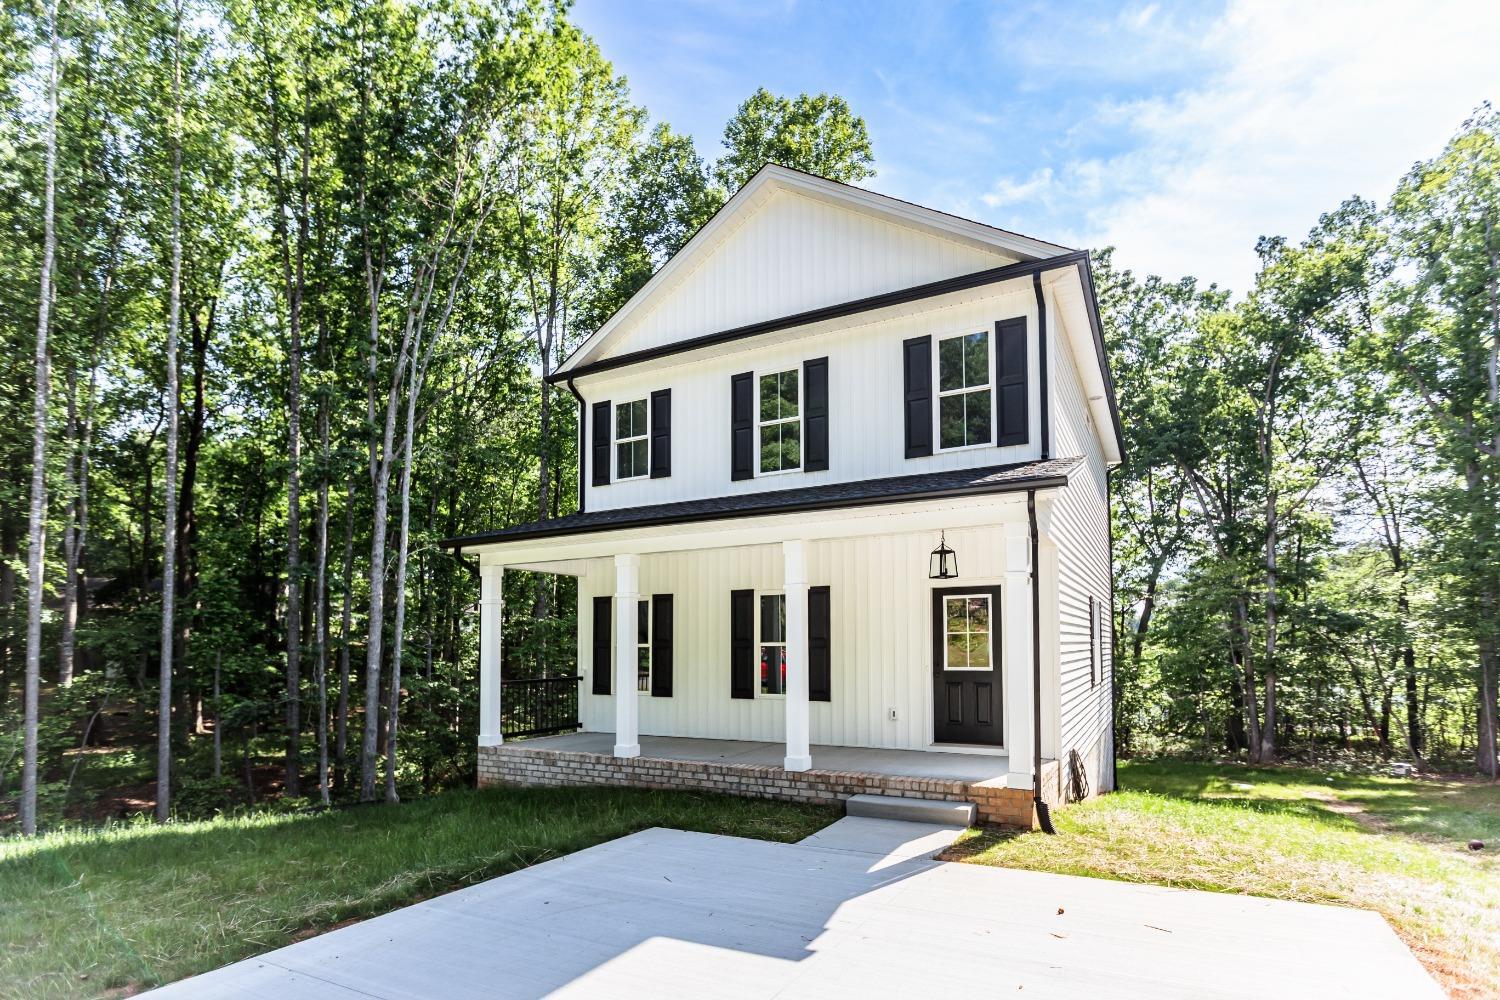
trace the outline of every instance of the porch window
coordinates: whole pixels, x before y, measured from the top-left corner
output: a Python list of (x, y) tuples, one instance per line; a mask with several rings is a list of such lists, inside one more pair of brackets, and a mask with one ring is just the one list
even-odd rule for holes
[(786, 603), (784, 594), (766, 594), (760, 596), (760, 624), (759, 628), (760, 644), (760, 695), (784, 696), (786, 688)]
[(945, 649), (944, 670), (991, 670), (991, 597), (985, 594), (948, 596), (944, 597)]
[(616, 404), (616, 444), (617, 462), (616, 479), (620, 480), (643, 477), (649, 474), (648, 461), (649, 456), (647, 400), (642, 399)]
[(768, 473), (796, 470), (801, 466), (801, 453), (798, 370), (792, 370), (762, 375), (759, 380), (759, 472)]
[(944, 450), (990, 443), (991, 438), (991, 397), (989, 332), (979, 332), (942, 339), (938, 341), (938, 401), (939, 447)]
[(648, 598), (639, 600), (637, 606), (637, 654), (638, 676), (637, 691), (642, 692), (649, 692), (651, 688), (650, 600)]

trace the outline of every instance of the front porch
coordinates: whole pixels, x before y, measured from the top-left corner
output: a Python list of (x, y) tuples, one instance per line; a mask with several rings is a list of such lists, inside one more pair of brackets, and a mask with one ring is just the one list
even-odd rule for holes
[[(641, 736), (639, 756), (615, 756), (615, 733), (580, 732), (479, 747), (479, 784), (484, 785), (564, 785), (623, 784), (636, 787), (704, 791), (833, 805), (859, 793), (975, 803), (982, 822), (1031, 828), (1036, 823), (1029, 781), (1017, 788), (1009, 780), (1010, 761), (1004, 754), (920, 751), (813, 745), (810, 752), (816, 767), (792, 772), (784, 768), (785, 743), (669, 737)], [(1043, 789), (1057, 788), (1057, 762), (1043, 761)]]

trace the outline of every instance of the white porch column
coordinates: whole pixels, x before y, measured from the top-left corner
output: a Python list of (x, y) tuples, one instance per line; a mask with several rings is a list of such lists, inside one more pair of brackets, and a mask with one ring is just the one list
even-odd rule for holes
[(639, 599), (639, 554), (616, 554), (615, 559), (616, 579), (614, 609), (615, 635), (615, 663), (614, 694), (616, 723), (614, 757), (636, 757), (640, 755), (638, 730), (637, 661), (637, 606)]
[(786, 742), (784, 768), (788, 771), (805, 771), (811, 769), (809, 707), (808, 587), (806, 567), (806, 543), (802, 540), (783, 541), (784, 587), (786, 607), (786, 647), (785, 736)]
[(504, 567), (497, 565), (481, 565), (479, 668), (480, 684), (478, 745), (482, 747), (501, 745), (503, 741), (501, 715), (501, 691), (503, 584)]
[(1004, 691), (1006, 708), (1004, 741), (1008, 752), (1008, 787), (1030, 789), (1033, 783), (1034, 723), (1033, 576), (1030, 557), (1029, 525), (1022, 523), (1006, 524), (1005, 545), (1005, 574), (1002, 594), (1003, 612), (1003, 648)]

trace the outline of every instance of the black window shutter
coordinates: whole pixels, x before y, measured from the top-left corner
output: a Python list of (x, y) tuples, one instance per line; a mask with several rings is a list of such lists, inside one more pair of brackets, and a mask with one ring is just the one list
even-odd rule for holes
[(933, 338), (926, 336), (904, 340), (903, 347), (905, 425), (905, 458), (931, 456), (933, 448), (931, 352)]
[(814, 586), (809, 589), (808, 638), (809, 666), (809, 696), (812, 701), (831, 701), (831, 605), (830, 588), (826, 586)]
[(651, 694), (655, 697), (671, 697), (673, 693), (673, 598), (671, 594), (656, 594), (651, 597)]
[(742, 480), (754, 478), (754, 374), (748, 372), (732, 376), (731, 382), (732, 422), (732, 461), (731, 480)]
[(804, 422), (802, 448), (803, 467), (805, 471), (821, 471), (829, 469), (828, 361), (827, 357), (805, 361), (803, 368), (803, 406)]
[(650, 478), (662, 478), (671, 476), (671, 389), (653, 391), (650, 396), (650, 419)]
[(613, 638), (611, 623), (611, 606), (613, 598), (609, 596), (594, 596), (593, 601), (592, 678), (592, 693), (596, 695), (609, 695), (611, 691), (611, 650)]
[(1029, 439), (1029, 380), (1027, 367), (1027, 331), (1024, 317), (997, 322), (996, 327), (996, 404), (997, 446), (1024, 445)]
[(611, 401), (605, 401), (594, 404), (592, 408), (592, 436), (591, 459), (593, 465), (592, 472), (592, 485), (597, 486), (608, 485), (611, 480)]
[(731, 647), (730, 656), (731, 678), (731, 697), (735, 699), (748, 699), (754, 697), (755, 681), (754, 600), (754, 591), (749, 589), (731, 591)]

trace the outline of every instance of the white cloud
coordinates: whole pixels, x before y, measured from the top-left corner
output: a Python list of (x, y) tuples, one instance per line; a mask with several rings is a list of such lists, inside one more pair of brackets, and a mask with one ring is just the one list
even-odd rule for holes
[[(1465, 117), (1483, 100), (1500, 97), (1500, 60), (1494, 42), (1500, 35), (1500, 2), (1272, 3), (1237, 0), (1181, 54), (1185, 62), (1212, 67), (1197, 81), (1161, 98), (1096, 107), (1096, 127), (1124, 130), (1124, 152), (1101, 159), (1077, 159), (1019, 180), (1002, 178), (981, 201), (995, 209), (1028, 196), (1068, 200), (1083, 245), (1116, 244), (1123, 264), (1170, 276), (1190, 274), (1244, 291), (1255, 272), (1254, 241), (1262, 233), (1301, 237), (1323, 213), (1354, 193), (1383, 202), (1412, 162), (1434, 156)], [(1149, 6), (1135, 13), (1130, 26), (1185, 36)]]
[(1016, 181), (1006, 178), (998, 179), (991, 191), (980, 196), (980, 202), (993, 209), (1020, 203), (1025, 203), (1048, 199), (1054, 187), (1054, 176), (1051, 168), (1042, 168), (1023, 181)]

